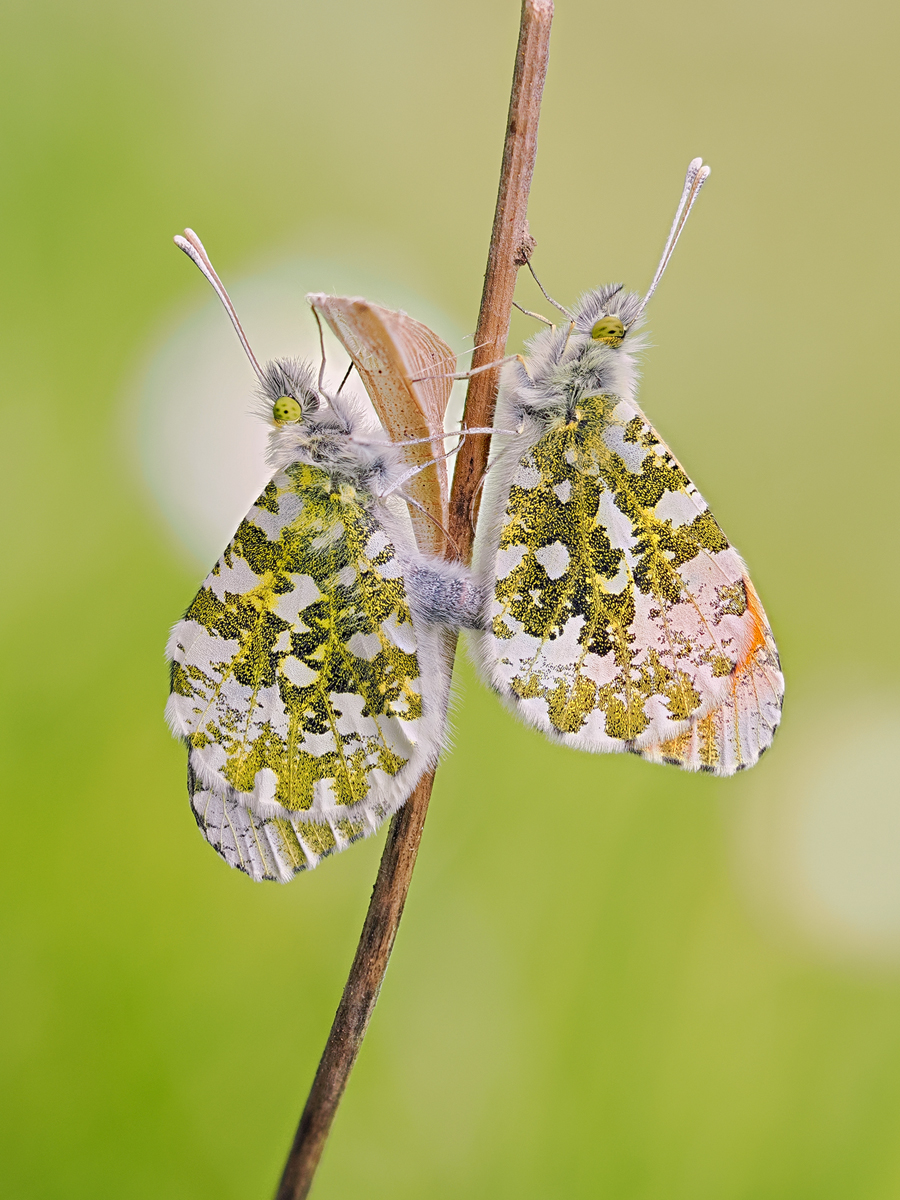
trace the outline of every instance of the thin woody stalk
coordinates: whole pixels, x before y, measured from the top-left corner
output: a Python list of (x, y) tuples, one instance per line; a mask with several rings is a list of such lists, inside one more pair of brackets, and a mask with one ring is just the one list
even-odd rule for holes
[[(275, 1200), (301, 1200), (308, 1195), (333, 1120), (379, 994), (412, 877), (434, 779), (434, 772), (425, 776), (392, 821), (356, 954), (281, 1179)], [(475, 368), (502, 358), (508, 336), (517, 270), (527, 259), (533, 244), (528, 236), (526, 214), (535, 159), (541, 98), (547, 68), (553, 0), (523, 0), (518, 44), (499, 187), (472, 364)], [(450, 499), (450, 532), (464, 562), (470, 560), (474, 534), (471, 515), (487, 462), (488, 438), (468, 438), (459, 452)], [(484, 427), (492, 423), (499, 368), (473, 375), (469, 383), (463, 421), (465, 426)]]

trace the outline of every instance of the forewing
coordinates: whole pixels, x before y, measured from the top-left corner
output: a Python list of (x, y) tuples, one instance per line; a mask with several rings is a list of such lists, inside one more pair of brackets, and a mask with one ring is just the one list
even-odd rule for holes
[(449, 346), (426, 326), (400, 311), (390, 310), (362, 299), (312, 294), (307, 299), (323, 315), (350, 355), (383, 425), (395, 443), (428, 438), (432, 441), (402, 447), (401, 452), (410, 465), (426, 467), (407, 482), (404, 489), (426, 508), (431, 520), (413, 508), (411, 512), (417, 542), (423, 552), (438, 555), (445, 549), (441, 526), (447, 524), (448, 482), (446, 463), (433, 461), (443, 455), (444, 417), (452, 386), (456, 358)]
[(551, 426), (516, 464), (501, 524), (492, 615), (486, 655), (494, 683), (534, 725), (571, 745), (593, 751), (629, 750), (654, 760), (727, 774), (753, 764), (769, 745), (780, 716), (783, 680), (768, 623), (744, 566), (684, 471), (636, 407), (612, 395), (582, 399), (573, 421)]
[(275, 477), (246, 518), (171, 636), (172, 688), (167, 713), (172, 729), (189, 742), (189, 784), (198, 823), (223, 857), (258, 877), (284, 877), (373, 829), (399, 807), (437, 751), (423, 731), (418, 646), (401, 573), (389, 537), (350, 486), (333, 486), (325, 472), (297, 463)]

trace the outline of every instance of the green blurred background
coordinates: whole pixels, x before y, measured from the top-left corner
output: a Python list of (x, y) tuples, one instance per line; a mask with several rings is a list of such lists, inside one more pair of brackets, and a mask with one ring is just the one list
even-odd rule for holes
[[(628, 1200), (878, 1200), (900, 1196), (900, 816), (894, 760), (897, 726), (896, 554), (898, 251), (898, 8), (883, 2), (648, 3), (622, 6), (559, 0), (530, 216), (543, 281), (563, 302), (610, 278), (647, 287), (689, 159), (701, 153), (714, 170), (654, 304), (641, 399), (750, 563), (779, 640), (789, 687), (784, 727), (762, 765), (734, 781), (692, 777), (630, 759), (585, 757), (550, 745), (512, 720), (462, 666), (452, 754), (441, 769), (410, 900), (382, 997), (322, 1163), (317, 1197), (598, 1197)], [(160, 2), (9, 0), (2, 15), (0, 173), (0, 385), (3, 395), (4, 558), (0, 1173), (8, 1197), (242, 1198), (272, 1193), (353, 953), (383, 839), (374, 839), (287, 887), (255, 884), (226, 868), (196, 833), (185, 795), (183, 752), (164, 729), (164, 640), (208, 567), (173, 529), (173, 509), (147, 474), (154, 362), (210, 304), (207, 288), (169, 239), (188, 223), (200, 232), (229, 284), (304, 261), (304, 287), (364, 287), (370, 298), (445, 314), (449, 330), (473, 330), (492, 215), (518, 19), (516, 0)], [(517, 316), (511, 348), (534, 330)], [(524, 277), (520, 300), (541, 306)]]

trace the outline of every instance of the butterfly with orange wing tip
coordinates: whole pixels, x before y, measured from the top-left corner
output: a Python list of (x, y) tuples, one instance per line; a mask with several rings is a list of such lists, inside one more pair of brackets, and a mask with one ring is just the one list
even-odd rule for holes
[(644, 298), (611, 284), (585, 294), (574, 313), (561, 307), (566, 319), (535, 336), (525, 359), (506, 368), (497, 405), (497, 423), (519, 431), (503, 444), (489, 471), (477, 534), (474, 566), (476, 578), (491, 596), (487, 631), (471, 635), (483, 673), (516, 714), (558, 742), (592, 752), (630, 751), (653, 761), (727, 776), (754, 764), (771, 743), (780, 718), (784, 681), (769, 624), (742, 558), (729, 543), (694, 484), (645, 417), (636, 400), (638, 336), (644, 310), (658, 284), (709, 169), (698, 158), (689, 165), (681, 201), (652, 285)]

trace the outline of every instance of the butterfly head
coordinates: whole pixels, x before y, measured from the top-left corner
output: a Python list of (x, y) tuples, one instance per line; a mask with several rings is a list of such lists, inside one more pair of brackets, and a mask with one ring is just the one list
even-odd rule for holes
[(622, 321), (616, 316), (606, 314), (600, 317), (591, 328), (591, 338), (595, 341), (602, 342), (614, 348), (620, 346), (625, 336), (626, 330)]
[(271, 361), (262, 368), (259, 387), (259, 394), (277, 427), (299, 423), (320, 408), (321, 398), (316, 387), (312, 368), (301, 360), (285, 358)]
[(602, 287), (586, 294), (581, 300), (575, 318), (576, 328), (582, 333), (588, 335), (592, 343), (617, 349), (630, 337), (640, 315), (641, 298), (636, 294), (624, 292), (622, 283)]
[(682, 195), (662, 256), (647, 294), (642, 298), (636, 294), (623, 292), (621, 284), (608, 285), (589, 293), (582, 299), (576, 318), (576, 327), (595, 343), (618, 350), (632, 330), (640, 325), (644, 310), (657, 287), (699, 192), (711, 171), (698, 157), (689, 164)]
[(277, 424), (295, 423), (301, 419), (303, 414), (302, 406), (295, 398), (281, 394), (273, 406), (273, 417)]

